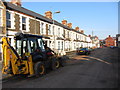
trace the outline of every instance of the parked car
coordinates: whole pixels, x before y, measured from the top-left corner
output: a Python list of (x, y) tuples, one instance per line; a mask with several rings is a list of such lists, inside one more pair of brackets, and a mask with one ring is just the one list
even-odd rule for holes
[(119, 48), (116, 46), (111, 46), (109, 47), (113, 49), (114, 48)]
[(77, 52), (75, 52), (79, 55), (86, 55), (90, 54), (91, 51), (87, 48), (80, 48), (82, 49), (77, 49)]
[(114, 48), (114, 46), (110, 46), (110, 48)]

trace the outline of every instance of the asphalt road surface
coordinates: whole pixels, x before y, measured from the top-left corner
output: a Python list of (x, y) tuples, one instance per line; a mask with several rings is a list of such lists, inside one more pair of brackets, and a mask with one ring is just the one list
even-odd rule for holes
[(37, 77), (27, 78), (17, 78), (19, 77), (12, 79), (14, 78), (2, 82), (2, 88), (118, 88), (119, 85), (120, 87), (120, 84), (118, 84), (118, 49), (116, 48), (113, 49), (109, 48), (103, 48), (101, 49), (97, 49), (91, 53), (91, 54), (87, 56), (83, 55), (74, 55), (73, 60), (68, 63), (65, 67), (59, 68), (59, 69), (55, 71), (51, 71), (47, 73), (47, 74), (42, 77), (36, 78)]

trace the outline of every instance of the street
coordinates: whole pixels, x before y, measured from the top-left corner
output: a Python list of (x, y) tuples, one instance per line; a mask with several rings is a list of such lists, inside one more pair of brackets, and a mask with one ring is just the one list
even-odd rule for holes
[(92, 51), (90, 55), (86, 56), (87, 55), (75, 55), (75, 53), (72, 54), (74, 54), (71, 61), (64, 67), (62, 67), (55, 71), (51, 71), (47, 72), (47, 74), (42, 77), (36, 78), (37, 77), (25, 78), (14, 78), (6, 80), (2, 82), (2, 88), (118, 88), (119, 84), (118, 86), (118, 48), (110, 49), (112, 48), (108, 48), (104, 47), (106, 48), (95, 49), (97, 50)]

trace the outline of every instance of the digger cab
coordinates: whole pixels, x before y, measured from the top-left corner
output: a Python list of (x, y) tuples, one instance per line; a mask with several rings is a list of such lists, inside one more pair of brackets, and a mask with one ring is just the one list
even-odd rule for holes
[(43, 58), (41, 59), (47, 58), (46, 55), (46, 51), (44, 46), (44, 42), (42, 38), (44, 37), (40, 36), (28, 34), (25, 34), (19, 33), (21, 34), (16, 34), (15, 37), (15, 43), (16, 41), (15, 45), (16, 43), (15, 48), (16, 50), (19, 55), (19, 56), (24, 57), (25, 53), (30, 53), (32, 56), (33, 57), (33, 61), (34, 61), (38, 58)]

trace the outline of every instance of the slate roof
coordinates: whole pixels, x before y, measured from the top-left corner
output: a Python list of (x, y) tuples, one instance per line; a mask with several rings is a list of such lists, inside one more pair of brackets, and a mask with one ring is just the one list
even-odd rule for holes
[[(6, 9), (17, 11), (34, 17), (37, 19), (47, 22), (52, 24), (53, 23), (53, 19), (46, 18), (46, 17), (40, 14), (34, 12), (23, 7), (19, 6), (17, 6), (9, 2), (3, 2), (6, 7)], [(86, 36), (88, 36), (80, 32), (75, 30), (76, 29), (69, 28), (69, 27), (64, 25), (60, 23), (55, 20), (54, 19), (54, 24), (62, 27), (66, 29), (71, 30), (84, 35)]]

